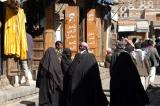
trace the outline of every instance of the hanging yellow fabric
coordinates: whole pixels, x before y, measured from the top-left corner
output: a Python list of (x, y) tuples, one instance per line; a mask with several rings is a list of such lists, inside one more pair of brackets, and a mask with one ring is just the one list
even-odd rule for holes
[(27, 50), (28, 52), (27, 42), (25, 26), (26, 19), (25, 16), (23, 9), (19, 8), (18, 12), (17, 14), (13, 14), (15, 13), (8, 7), (6, 7), (6, 12), (5, 23), (5, 27), (4, 44), (4, 54), (7, 55), (14, 55), (22, 60), (27, 59)]

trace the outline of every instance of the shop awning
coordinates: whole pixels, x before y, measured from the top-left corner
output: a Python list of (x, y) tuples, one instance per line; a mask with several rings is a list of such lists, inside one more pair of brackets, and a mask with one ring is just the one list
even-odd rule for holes
[(119, 3), (118, 2), (118, 0), (97, 0), (97, 3), (102, 4), (107, 4), (111, 5)]
[(155, 26), (154, 29), (156, 29), (160, 30), (160, 26)]
[(132, 32), (136, 31), (136, 21), (135, 20), (125, 19), (119, 19), (118, 22), (118, 32)]
[(0, 0), (0, 2), (4, 2), (8, 0)]
[(154, 29), (160, 29), (160, 21), (153, 21), (153, 25)]
[(136, 31), (136, 26), (134, 25), (127, 25), (125, 26), (118, 26), (118, 32), (132, 32)]

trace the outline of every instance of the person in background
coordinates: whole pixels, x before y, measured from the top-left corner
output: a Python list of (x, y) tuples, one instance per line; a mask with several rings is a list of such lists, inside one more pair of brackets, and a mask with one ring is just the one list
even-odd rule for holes
[(132, 41), (134, 45), (137, 41), (137, 38), (133, 38)]
[(27, 60), (28, 65), (29, 69), (29, 79), (32, 80), (33, 79), (32, 76), (32, 71), (31, 73), (32, 69), (31, 71), (32, 65), (32, 61), (33, 47), (33, 39), (31, 34), (27, 33), (27, 43), (28, 47)]
[(150, 76), (149, 80), (150, 82), (150, 86), (149, 84), (150, 87), (154, 86), (154, 82), (156, 73), (156, 68), (158, 67), (160, 60), (160, 58), (156, 48), (154, 48), (153, 44), (153, 40), (152, 39), (148, 39), (150, 40), (146, 40), (148, 41), (148, 45), (146, 49), (146, 51), (147, 55), (150, 60), (151, 65)]
[(112, 54), (112, 52), (111, 48), (107, 48), (106, 53), (105, 61), (104, 64), (105, 68), (109, 68), (110, 66)]
[(111, 58), (110, 69), (110, 77), (112, 73), (112, 69), (116, 61), (118, 56), (123, 52), (126, 52), (125, 47), (125, 43), (121, 41), (117, 41), (116, 46), (116, 48), (112, 54)]
[(129, 53), (130, 53), (131, 55), (134, 50), (134, 45), (131, 39), (130, 41), (128, 38), (124, 38), (126, 43), (125, 48), (126, 46), (125, 50)]
[(159, 55), (160, 55), (160, 37), (159, 37), (155, 40), (156, 44), (155, 46), (157, 50)]
[(63, 103), (64, 103), (63, 106), (108, 106), (108, 101), (102, 89), (101, 81), (100, 76), (98, 64), (94, 55), (88, 52), (89, 47), (87, 43), (85, 42), (81, 42), (81, 43), (79, 46), (80, 53), (76, 54), (74, 59), (71, 65), (68, 70), (68, 72), (65, 78), (64, 79), (65, 83), (64, 81), (64, 95), (66, 99), (65, 99)]
[(62, 54), (63, 50), (63, 45), (61, 41), (56, 41), (55, 45), (55, 49), (58, 59), (59, 63), (61, 63)]
[(60, 64), (59, 64), (57, 56), (54, 48), (51, 47), (47, 49), (43, 57), (40, 62), (38, 70), (37, 78), (36, 83), (36, 87), (40, 88), (39, 89), (39, 106), (59, 106), (60, 98), (61, 93), (63, 89), (63, 75)]
[(135, 45), (134, 55), (132, 55), (133, 62), (135, 63), (135, 67), (136, 66), (141, 79), (142, 84), (145, 90), (147, 89), (148, 85), (148, 78), (150, 71), (150, 63), (146, 55), (146, 52), (141, 50), (141, 42), (137, 42), (133, 45)]
[[(158, 37), (155, 41), (156, 43), (155, 47), (157, 50), (160, 57), (160, 37)], [(160, 63), (156, 70), (156, 74), (160, 74)]]
[[(71, 54), (71, 50), (68, 48), (64, 48), (62, 54), (61, 62), (61, 66), (63, 74), (64, 80), (63, 79), (64, 85), (63, 83), (64, 87), (66, 83), (65, 83), (68, 78), (67, 77), (68, 70), (70, 66), (72, 63)], [(64, 92), (63, 90), (60, 98), (60, 106), (64, 106), (64, 104), (63, 104), (65, 100), (65, 97)]]
[(31, 60), (32, 62), (31, 58), (32, 59), (33, 45), (33, 41), (32, 37), (28, 32), (26, 36), (27, 36), (27, 47), (28, 45), (27, 59), (25, 60), (20, 60), (20, 64), (23, 71), (24, 71), (25, 81), (25, 82), (21, 84), (22, 76), (21, 74), (20, 78), (20, 82), (19, 82), (21, 86), (30, 86), (30, 80), (32, 80), (32, 77), (31, 68), (29, 68), (29, 63), (31, 67)]
[(63, 74), (64, 74), (64, 76), (67, 71), (69, 67), (72, 62), (71, 55), (71, 50), (68, 48), (64, 48), (66, 49), (63, 49), (61, 61), (61, 65)]

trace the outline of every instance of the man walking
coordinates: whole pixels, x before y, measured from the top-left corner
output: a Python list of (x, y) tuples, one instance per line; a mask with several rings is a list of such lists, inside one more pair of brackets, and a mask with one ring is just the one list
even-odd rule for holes
[(64, 106), (107, 106), (108, 104), (107, 98), (106, 97), (102, 89), (98, 64), (94, 55), (88, 52), (89, 47), (87, 43), (86, 42), (82, 42), (79, 47), (80, 51), (75, 57), (68, 71), (68, 76), (67, 74), (65, 79), (64, 77), (64, 95), (66, 99), (63, 105)]

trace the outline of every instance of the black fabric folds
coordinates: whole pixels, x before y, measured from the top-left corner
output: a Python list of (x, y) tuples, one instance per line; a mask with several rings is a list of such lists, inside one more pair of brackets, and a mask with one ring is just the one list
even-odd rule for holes
[(118, 57), (112, 69), (112, 71), (110, 83), (110, 106), (146, 106), (144, 105), (149, 104), (149, 99), (146, 92), (145, 91), (141, 83), (140, 77), (138, 73), (137, 69), (132, 60), (130, 55), (126, 52), (122, 52)]
[(63, 89), (63, 75), (60, 64), (58, 63), (58, 59), (54, 48), (48, 48), (43, 57), (39, 65), (39, 67), (37, 77), (36, 85), (39, 89), (39, 106), (59, 106), (59, 96), (61, 92)]
[(68, 71), (68, 75), (65, 76), (66, 80), (64, 80), (68, 83), (64, 83), (64, 92), (66, 100), (63, 106), (107, 106), (108, 104), (107, 98), (106, 98), (104, 93), (102, 89), (101, 81), (100, 77), (99, 68), (96, 60), (94, 55), (86, 52), (82, 54), (78, 53), (70, 66)]

